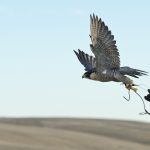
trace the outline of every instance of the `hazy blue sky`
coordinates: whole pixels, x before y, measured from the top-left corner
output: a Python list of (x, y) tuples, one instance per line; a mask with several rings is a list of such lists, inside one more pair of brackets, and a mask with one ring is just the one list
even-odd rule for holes
[[(84, 1), (78, 0), (52, 0), (5, 0), (0, 0), (0, 116), (38, 116), (89, 117), (127, 119), (150, 121), (150, 116), (141, 116), (137, 114), (143, 111), (143, 107), (139, 98), (134, 94), (132, 94), (132, 99), (129, 103), (121, 97), (128, 94), (124, 87), (118, 83), (104, 83), (91, 81), (84, 79), (83, 81), (81, 77), (84, 72), (83, 66), (81, 66), (73, 52), (73, 49), (77, 50), (79, 48), (92, 55), (89, 46), (90, 42), (89, 35), (89, 14), (94, 13), (101, 17), (109, 27), (117, 40), (117, 45), (120, 52), (121, 61), (121, 65), (129, 65), (132, 67), (145, 70), (150, 72), (150, 16), (150, 0), (145, 0), (141, 1), (133, 0), (120, 1), (116, 0), (88, 0)], [(144, 84), (146, 88), (150, 87), (150, 77), (142, 77), (138, 80), (133, 80), (138, 84)], [(139, 92), (143, 95), (147, 92), (140, 88)], [(150, 110), (150, 103), (147, 103), (147, 106)]]

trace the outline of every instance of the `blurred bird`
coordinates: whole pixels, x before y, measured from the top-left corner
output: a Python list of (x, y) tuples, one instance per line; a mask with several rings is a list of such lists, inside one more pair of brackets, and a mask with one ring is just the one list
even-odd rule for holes
[(148, 89), (148, 93), (147, 96), (144, 96), (145, 100), (149, 101), (150, 103), (150, 89)]
[(119, 54), (114, 37), (111, 33), (111, 32), (102, 20), (93, 14), (94, 15), (90, 15), (90, 28), (91, 34), (90, 36), (92, 44), (90, 44), (91, 51), (94, 53), (95, 57), (89, 55), (78, 49), (78, 52), (74, 51), (81, 64), (85, 67), (85, 71), (87, 71), (83, 74), (82, 78), (86, 78), (88, 79), (95, 80), (103, 82), (113, 81), (118, 82), (122, 82), (128, 90), (132, 89), (136, 92), (137, 89), (132, 86), (136, 86), (130, 78), (124, 75), (126, 75), (131, 76), (137, 78), (143, 75), (147, 75), (148, 72), (137, 69), (134, 69), (127, 66), (121, 67), (120, 66), (120, 61)]

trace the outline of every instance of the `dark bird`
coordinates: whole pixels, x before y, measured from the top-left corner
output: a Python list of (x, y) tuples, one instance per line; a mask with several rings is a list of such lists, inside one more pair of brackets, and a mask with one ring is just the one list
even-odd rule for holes
[(144, 96), (145, 100), (149, 101), (150, 103), (150, 89), (148, 89), (148, 93), (147, 96)]
[(114, 37), (111, 33), (111, 32), (102, 20), (93, 14), (94, 15), (90, 15), (90, 28), (91, 36), (90, 34), (91, 42), (90, 47), (95, 57), (89, 55), (80, 50), (76, 51), (74, 51), (81, 64), (85, 67), (85, 72), (82, 77), (83, 78), (105, 82), (111, 81), (120, 82), (124, 83), (127, 89), (132, 89), (135, 91), (137, 90), (132, 87), (135, 86), (135, 85), (132, 80), (128, 77), (126, 75), (137, 78), (143, 75), (147, 75), (148, 72), (137, 69), (134, 69), (127, 66), (121, 67), (120, 66), (120, 61), (119, 54)]

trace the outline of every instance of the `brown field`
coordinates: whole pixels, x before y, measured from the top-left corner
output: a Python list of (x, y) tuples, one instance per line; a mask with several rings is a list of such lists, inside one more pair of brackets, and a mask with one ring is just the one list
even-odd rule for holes
[(150, 124), (146, 123), (133, 122), (125, 121), (94, 119), (64, 119), (56, 118), (58, 119), (46, 118), (40, 118), (34, 119), (36, 118), (24, 119), (4, 119), (0, 118), (0, 150), (150, 150)]

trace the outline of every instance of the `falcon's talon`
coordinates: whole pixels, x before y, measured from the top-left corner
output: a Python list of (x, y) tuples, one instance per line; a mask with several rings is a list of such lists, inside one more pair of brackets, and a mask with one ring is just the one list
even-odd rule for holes
[(125, 84), (125, 86), (129, 91), (132, 90), (136, 93), (138, 89), (134, 86), (138, 86), (134, 84)]

